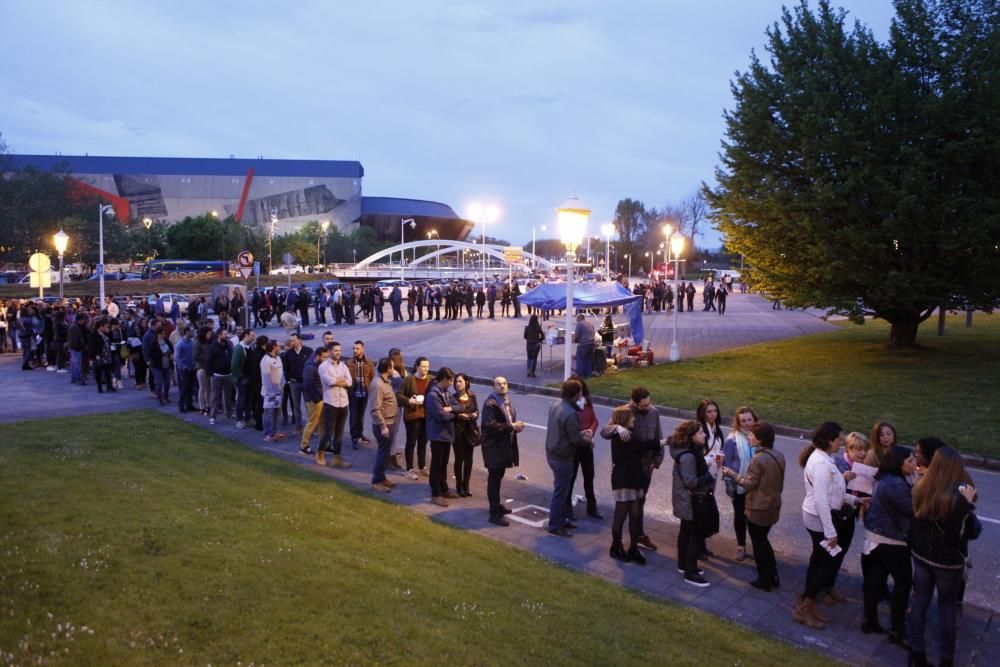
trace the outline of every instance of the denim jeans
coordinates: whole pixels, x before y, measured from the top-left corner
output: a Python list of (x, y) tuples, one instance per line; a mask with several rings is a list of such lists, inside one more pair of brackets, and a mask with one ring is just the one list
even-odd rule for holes
[(228, 416), (232, 410), (232, 403), (230, 395), (233, 385), (233, 381), (231, 375), (214, 375), (210, 378), (211, 384), (210, 418), (214, 419), (221, 410), (223, 416)]
[(452, 443), (443, 441), (431, 441), (431, 456), (429, 476), (429, 483), (432, 497), (438, 497), (445, 496), (448, 492), (447, 478), (448, 464)]
[(375, 436), (377, 447), (373, 469), (372, 478), (372, 484), (376, 484), (382, 482), (386, 479), (385, 473), (389, 455), (398, 422), (394, 422), (388, 425), (388, 434), (383, 437), (381, 427), (373, 422), (372, 431)]
[(272, 436), (277, 432), (277, 422), (278, 408), (267, 408), (263, 410), (263, 433), (265, 437)]
[(153, 367), (151, 369), (155, 382), (157, 398), (161, 401), (166, 401), (169, 399), (170, 373), (165, 371), (165, 369)]
[(943, 660), (953, 659), (955, 650), (956, 637), (955, 604), (960, 583), (964, 574), (962, 570), (949, 570), (932, 567), (915, 558), (913, 562), (914, 569), (913, 594), (911, 603), (908, 627), (909, 643), (912, 649), (919, 653), (926, 653), (925, 630), (926, 615), (936, 587), (938, 596), (938, 622), (940, 637), (940, 655)]
[(291, 397), (292, 411), (292, 423), (295, 428), (299, 428), (302, 422), (303, 386), (301, 382), (288, 382), (287, 385)]
[(71, 364), (71, 380), (78, 383), (83, 381), (82, 372), (83, 351), (70, 350)]
[(236, 384), (236, 419), (239, 421), (249, 421), (253, 418), (252, 402), (255, 398), (249, 390), (250, 381), (250, 377), (241, 377)]
[(194, 368), (177, 370), (179, 391), (178, 406), (180, 410), (184, 410), (193, 409), (193, 400), (195, 377), (196, 372)]
[(583, 378), (589, 378), (593, 370), (593, 364), (594, 348), (591, 346), (582, 347), (578, 346), (576, 353), (576, 374)]
[(566, 509), (566, 502), (572, 489), (571, 484), (575, 465), (573, 459), (565, 460), (547, 456), (548, 464), (553, 473), (554, 481), (554, 489), (551, 503), (548, 529), (553, 530), (561, 528), (567, 520)]

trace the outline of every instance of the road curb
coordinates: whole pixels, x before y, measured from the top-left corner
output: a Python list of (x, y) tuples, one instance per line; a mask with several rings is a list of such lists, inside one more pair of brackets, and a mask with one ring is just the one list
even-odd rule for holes
[[(973, 468), (1000, 472), (1000, 460), (991, 459), (975, 454), (961, 453), (965, 466)], [(560, 390), (549, 387), (544, 387), (509, 381), (508, 386), (510, 390), (528, 394), (532, 394), (557, 398)], [(812, 430), (777, 424), (772, 424), (776, 434), (806, 441), (811, 438)], [(660, 405), (654, 405), (661, 415), (679, 419), (696, 419), (695, 411)], [(592, 403), (613, 408), (628, 403), (624, 400), (601, 395), (592, 395)], [(493, 378), (470, 376), (472, 382), (478, 384), (492, 385)]]

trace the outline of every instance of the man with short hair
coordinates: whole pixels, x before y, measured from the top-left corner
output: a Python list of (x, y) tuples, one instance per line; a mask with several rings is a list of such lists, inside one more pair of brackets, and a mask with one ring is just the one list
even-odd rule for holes
[(387, 462), (397, 426), (398, 405), (390, 380), (393, 366), (389, 358), (381, 358), (378, 363), (376, 370), (377, 375), (370, 385), (369, 394), (372, 399), (372, 430), (378, 444), (372, 475), (372, 490), (387, 493), (396, 485), (385, 476)]
[(368, 390), (374, 377), (374, 366), (365, 354), (365, 346), (362, 340), (355, 340), (353, 348), (353, 356), (347, 365), (350, 372), (352, 384), (349, 394), (350, 418), (350, 429), (353, 449), (357, 450), (359, 442), (370, 443), (369, 439), (363, 434), (364, 416), (368, 401)]
[(517, 434), (523, 431), (525, 424), (517, 420), (516, 413), (509, 399), (508, 382), (505, 377), (499, 376), (494, 379), (494, 390), (483, 404), (481, 420), (482, 450), (484, 464), (488, 471), (487, 496), (489, 502), (490, 522), (499, 526), (509, 526), (509, 521), (504, 517), (511, 512), (500, 503), (500, 488), (506, 469), (519, 465), (519, 457)]
[(575, 466), (576, 449), (581, 446), (590, 446), (593, 434), (588, 430), (581, 432), (578, 414), (582, 409), (582, 386), (578, 380), (571, 379), (562, 384), (560, 400), (552, 404), (549, 410), (546, 435), (546, 457), (554, 478), (554, 489), (550, 509), (548, 529), (549, 533), (561, 537), (573, 537), (568, 529), (576, 527), (570, 521), (566, 513), (567, 502), (572, 489), (572, 478)]
[[(393, 315), (393, 321), (398, 322), (403, 321), (401, 310), (402, 298), (402, 293), (399, 286), (395, 285), (391, 291), (389, 299)], [(376, 296), (375, 306), (376, 310), (377, 321), (382, 323), (381, 306), (378, 293)], [(380, 289), (376, 287), (376, 291), (382, 293)]]
[(282, 356), (283, 373), (291, 395), (293, 413), (292, 418), (293, 432), (298, 433), (300, 429), (303, 391), (303, 368), (312, 353), (312, 348), (304, 346), (298, 333), (294, 333), (289, 336), (288, 348)]
[(256, 398), (250, 388), (253, 364), (253, 347), (256, 336), (253, 328), (248, 328), (242, 332), (239, 343), (233, 348), (231, 364), (231, 377), (236, 389), (236, 429), (244, 429), (252, 416), (252, 403)]
[(85, 378), (83, 374), (83, 357), (84, 353), (87, 348), (87, 337), (88, 333), (86, 324), (88, 319), (85, 313), (80, 312), (76, 315), (74, 324), (69, 328), (68, 335), (68, 346), (70, 351), (71, 367), (71, 383), (85, 385)]
[(181, 330), (181, 337), (174, 349), (177, 380), (179, 392), (178, 405), (179, 412), (184, 413), (194, 410), (193, 399), (196, 368), (193, 339), (194, 331), (190, 325), (184, 325)]
[[(323, 389), (322, 423), (321, 436), (317, 451), (332, 451), (333, 455), (333, 466), (339, 468), (349, 468), (352, 464), (343, 460), (341, 454), (341, 441), (349, 405), (348, 390), (352, 385), (351, 375), (346, 364), (341, 361), (341, 345), (335, 341), (330, 347), (330, 357), (318, 367)], [(300, 453), (309, 454), (308, 450), (300, 450)], [(331, 438), (333, 442), (332, 450), (330, 448)], [(321, 458), (317, 456), (318, 464)]]
[[(325, 347), (318, 347), (311, 357), (305, 363), (302, 373), (302, 388), (307, 410), (307, 420), (302, 432), (300, 443), (300, 451), (305, 454), (312, 453), (309, 443), (312, 435), (318, 428), (322, 417), (324, 401), (322, 380), (318, 368), (329, 358), (329, 349)], [(322, 449), (318, 448), (315, 452), (316, 464), (325, 466), (325, 456)]]
[(577, 345), (576, 356), (576, 365), (577, 375), (584, 379), (589, 378), (592, 373), (594, 352), (596, 347), (595, 337), (596, 333), (593, 324), (587, 321), (583, 313), (577, 314), (577, 323), (574, 334)]

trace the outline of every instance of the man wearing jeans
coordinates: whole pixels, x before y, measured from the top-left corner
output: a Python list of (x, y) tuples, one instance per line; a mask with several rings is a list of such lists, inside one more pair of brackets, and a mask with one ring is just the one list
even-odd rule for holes
[[(321, 378), (319, 374), (319, 367), (328, 359), (329, 351), (326, 347), (319, 347), (305, 364), (302, 373), (303, 379), (302, 383), (303, 395), (307, 410), (307, 421), (302, 433), (300, 444), (300, 453), (308, 455), (313, 453), (309, 446), (309, 442), (313, 433), (317, 431), (321, 420), (323, 409), (323, 387)], [(325, 456), (322, 450), (317, 448), (315, 453), (317, 465), (325, 465)]]
[(371, 361), (365, 356), (365, 346), (362, 341), (356, 340), (353, 347), (353, 356), (347, 365), (351, 376), (351, 387), (349, 391), (350, 425), (352, 448), (356, 450), (359, 442), (370, 443), (369, 439), (364, 436), (363, 431), (364, 417), (368, 402), (368, 390), (374, 378), (374, 367)]
[(85, 380), (82, 373), (83, 365), (83, 356), (86, 345), (87, 330), (86, 325), (88, 319), (86, 314), (82, 313), (78, 313), (75, 319), (75, 323), (69, 328), (68, 337), (68, 346), (70, 351), (71, 363), (71, 383), (78, 384), (85, 384)]
[(388, 493), (395, 484), (386, 478), (385, 471), (397, 424), (398, 404), (390, 380), (393, 365), (388, 358), (381, 358), (378, 363), (376, 370), (377, 375), (370, 386), (369, 394), (372, 402), (371, 414), (372, 418), (372, 430), (378, 445), (373, 468), (372, 483), (372, 491)]
[(335, 341), (330, 348), (331, 352), (330, 358), (319, 366), (319, 373), (323, 388), (322, 425), (321, 437), (317, 451), (330, 451), (329, 447), (332, 438), (333, 466), (339, 468), (350, 468), (351, 464), (342, 460), (341, 452), (341, 442), (348, 409), (348, 390), (351, 386), (351, 376), (346, 364), (341, 361), (341, 346)]
[(592, 440), (593, 434), (588, 431), (581, 432), (578, 413), (582, 408), (582, 386), (578, 380), (568, 380), (562, 385), (561, 399), (550, 407), (547, 424), (546, 443), (546, 457), (554, 477), (554, 490), (550, 508), (548, 533), (562, 537), (573, 537), (568, 529), (575, 527), (566, 517), (566, 508), (571, 488), (576, 449), (581, 446), (587, 446)]
[(231, 377), (236, 386), (236, 425), (237, 429), (243, 429), (253, 414), (253, 403), (256, 399), (256, 395), (250, 389), (252, 371), (250, 358), (256, 333), (252, 328), (248, 328), (242, 332), (239, 344), (233, 349), (231, 367)]
[(301, 417), (303, 389), (303, 372), (305, 364), (312, 354), (311, 348), (304, 346), (298, 333), (291, 333), (289, 340), (289, 347), (282, 356), (284, 376), (290, 390), (293, 411), (292, 420), (294, 432), (298, 433), (301, 423)]

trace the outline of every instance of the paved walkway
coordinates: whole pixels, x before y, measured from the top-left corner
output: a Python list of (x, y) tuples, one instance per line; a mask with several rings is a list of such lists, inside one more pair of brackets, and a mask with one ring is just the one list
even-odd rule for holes
[[(650, 563), (645, 567), (620, 563), (608, 557), (611, 506), (601, 507), (606, 519), (597, 522), (582, 515), (578, 529), (570, 540), (549, 536), (544, 528), (530, 523), (544, 517), (532, 508), (547, 508), (551, 491), (549, 478), (518, 480), (514, 469), (504, 480), (503, 491), (506, 504), (525, 520), (502, 529), (486, 522), (485, 473), (477, 456), (472, 485), (473, 498), (454, 500), (448, 509), (430, 505), (428, 482), (393, 477), (401, 483), (387, 499), (413, 508), (440, 522), (535, 552), (555, 563), (606, 579), (650, 595), (707, 611), (768, 635), (813, 648), (852, 664), (905, 665), (905, 652), (888, 644), (883, 635), (861, 635), (861, 581), (845, 574), (839, 587), (851, 601), (830, 609), (835, 621), (823, 631), (813, 631), (791, 622), (790, 613), (795, 591), (802, 590), (806, 558), (778, 554), (783, 578), (781, 592), (763, 593), (747, 585), (753, 577), (753, 566), (720, 556), (704, 564), (712, 586), (704, 590), (685, 584), (676, 569), (676, 522), (647, 519), (647, 531), (660, 548), (656, 553), (646, 552)], [(410, 364), (417, 353), (431, 357), (433, 367), (441, 360), (472, 375), (491, 376), (502, 373), (523, 383), (523, 320), (498, 320), (343, 326), (334, 330), (343, 344), (364, 338), (372, 356), (381, 356), (392, 346), (403, 348)], [(99, 395), (90, 387), (83, 389), (69, 385), (67, 376), (44, 371), (21, 372), (13, 354), (0, 356), (0, 383), (8, 400), (0, 402), (0, 422), (156, 407), (147, 391), (135, 391), (129, 384), (120, 393)], [(726, 317), (698, 311), (679, 317), (682, 355), (687, 357), (751, 343), (829, 330), (832, 326), (804, 311), (771, 311), (769, 303), (755, 296), (733, 295)], [(313, 469), (333, 480), (367, 490), (374, 449), (348, 452), (356, 467), (349, 470), (320, 469), (308, 458), (296, 453), (296, 443), (267, 444), (254, 429), (238, 431), (228, 419), (211, 428), (201, 415), (179, 415), (173, 405), (159, 410), (288, 461)], [(992, 611), (967, 604), (959, 632), (959, 664), (993, 664), (989, 656), (1000, 651), (1000, 631), (992, 625)], [(647, 335), (658, 358), (663, 358), (672, 333), (672, 321), (662, 314), (647, 316)], [(540, 375), (534, 384), (550, 383), (562, 378), (561, 366)]]

